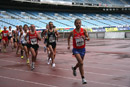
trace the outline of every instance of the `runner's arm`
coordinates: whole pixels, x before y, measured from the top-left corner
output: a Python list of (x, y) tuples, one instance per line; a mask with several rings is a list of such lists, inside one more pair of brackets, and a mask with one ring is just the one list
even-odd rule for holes
[(43, 33), (43, 39), (45, 39), (46, 38), (45, 33), (46, 35), (47, 31), (46, 29)]
[(9, 32), (8, 31), (7, 36), (9, 36)]
[(29, 36), (29, 33), (27, 33), (24, 38), (25, 38), (25, 39), (27, 42), (28, 43), (30, 42), (27, 40), (27, 36)]
[(41, 37), (40, 37), (39, 33), (37, 33), (38, 39), (39, 40), (41, 41)]
[(90, 40), (87, 32), (85, 28), (84, 31), (85, 37), (87, 37), (86, 40), (89, 41)]
[(58, 39), (59, 36), (60, 38), (60, 36), (57, 30), (55, 28), (55, 33)]
[(19, 39), (21, 42), (21, 36), (23, 35), (23, 31), (22, 33), (21, 31)]

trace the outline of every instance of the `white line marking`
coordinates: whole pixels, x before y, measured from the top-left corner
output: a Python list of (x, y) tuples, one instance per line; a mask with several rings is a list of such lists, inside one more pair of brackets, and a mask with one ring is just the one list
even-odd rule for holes
[[(64, 77), (62, 76), (49, 74), (37, 72), (28, 71), (24, 70), (16, 69), (11, 68), (3, 67), (0, 66), (2, 68), (13, 70), (25, 72), (38, 74), (43, 75), (51, 76), (61, 78), (73, 80), (78, 80), (79, 81), (80, 80), (81, 82), (81, 79), (74, 78), (68, 77)], [(127, 87), (129, 86), (117, 85), (118, 84), (105, 83), (101, 82), (93, 81), (88, 80), (88, 82), (100, 84), (113, 86), (120, 87)]]
[(19, 81), (29, 83), (37, 85), (39, 85), (51, 87), (57, 87), (59, 86), (55, 86), (46, 84), (36, 82), (23, 80), (21, 79), (12, 78), (10, 77), (0, 76), (0, 78), (2, 78), (6, 79)]
[[(87, 73), (85, 72), (86, 75), (88, 72), (89, 74), (95, 74), (95, 75), (103, 75), (103, 76), (119, 77), (117, 75), (101, 74), (100, 73), (89, 72), (88, 70)], [(21, 63), (22, 62), (8, 61), (8, 60), (3, 60), (3, 59), (0, 59), (1, 61), (5, 61), (5, 62), (12, 62), (12, 63), (25, 64), (25, 63)], [(60, 70), (67, 70), (70, 71), (70, 69), (65, 69), (65, 68), (56, 68), (56, 69), (60, 69)], [(99, 68), (99, 69), (105, 69), (106, 70), (109, 70), (105, 68), (99, 68), (99, 67), (96, 67), (96, 68)], [(123, 72), (126, 72), (126, 70), (118, 70), (118, 71), (123, 71)], [(38, 67), (46, 67), (46, 66), (38, 66)], [(86, 67), (89, 67), (89, 66), (86, 66)], [(92, 67), (92, 68), (95, 68), (95, 67)], [(127, 71), (127, 72), (130, 72), (130, 71)], [(110, 70), (112, 70), (111, 68)], [(115, 69), (113, 71), (115, 71)], [(70, 64), (73, 65), (73, 64)], [(91, 67), (90, 67), (91, 68)], [(117, 69), (116, 70), (117, 70)]]

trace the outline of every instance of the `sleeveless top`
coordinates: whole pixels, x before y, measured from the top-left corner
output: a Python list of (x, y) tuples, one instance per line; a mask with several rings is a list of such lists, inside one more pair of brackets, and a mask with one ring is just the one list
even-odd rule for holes
[(85, 48), (85, 41), (82, 36), (86, 36), (84, 34), (83, 27), (82, 29), (81, 27), (80, 32), (76, 32), (76, 29), (73, 30), (73, 48), (80, 49)]
[(23, 30), (23, 33), (21, 37), (21, 42), (24, 44), (28, 43), (27, 42), (25, 39), (25, 37), (27, 33), (26, 34)]
[(9, 30), (9, 36), (12, 36), (12, 32), (13, 31)]
[(31, 32), (29, 32), (29, 44), (36, 45), (34, 44), (38, 44), (38, 37), (36, 32), (36, 30), (34, 34), (31, 34)]
[(48, 38), (47, 36), (48, 43), (55, 43), (56, 41), (56, 36), (54, 30), (51, 32), (48, 30)]
[(5, 32), (3, 29), (2, 34), (2, 38), (8, 38), (8, 31), (6, 30)]

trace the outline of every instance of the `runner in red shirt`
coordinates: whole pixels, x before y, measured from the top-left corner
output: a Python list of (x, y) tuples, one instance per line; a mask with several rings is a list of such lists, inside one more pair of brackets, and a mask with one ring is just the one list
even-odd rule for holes
[(74, 77), (75, 75), (76, 77), (76, 70), (78, 67), (81, 75), (82, 81), (83, 84), (87, 84), (87, 80), (86, 82), (84, 75), (83, 62), (85, 54), (85, 40), (86, 38), (89, 42), (89, 38), (86, 30), (82, 28), (81, 27), (81, 20), (80, 19), (76, 19), (75, 22), (75, 24), (76, 28), (72, 31), (71, 31), (69, 36), (68, 39), (68, 49), (70, 49), (70, 39), (72, 35), (73, 39), (73, 51), (72, 49), (73, 53), (73, 54), (76, 58), (78, 63), (74, 66), (76, 67), (72, 67)]
[(8, 38), (9, 34), (7, 30), (6, 31), (7, 27), (4, 26), (4, 30), (2, 32), (2, 38), (3, 48), (3, 52), (6, 52), (6, 47), (8, 43)]
[[(28, 43), (28, 49), (29, 47), (32, 55), (32, 59), (31, 70), (33, 70), (35, 68), (35, 64), (38, 52), (39, 45), (38, 44), (38, 40), (42, 40), (41, 39), (40, 35), (36, 32), (35, 25), (31, 25), (30, 29), (31, 28), (30, 30), (25, 37), (25, 39)], [(29, 37), (29, 40), (27, 40), (27, 37)]]

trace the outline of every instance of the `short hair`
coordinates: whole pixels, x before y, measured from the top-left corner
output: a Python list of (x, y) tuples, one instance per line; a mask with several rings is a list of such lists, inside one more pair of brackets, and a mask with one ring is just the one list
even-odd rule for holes
[(73, 23), (75, 23), (80, 20), (80, 21), (82, 20), (78, 18), (74, 20), (76, 21)]
[(8, 27), (11, 28), (11, 26)]
[(49, 24), (54, 22), (50, 21)]
[(22, 27), (22, 25), (19, 25), (19, 27)]
[(26, 24), (24, 24), (23, 29), (26, 25), (28, 28), (28, 25)]

